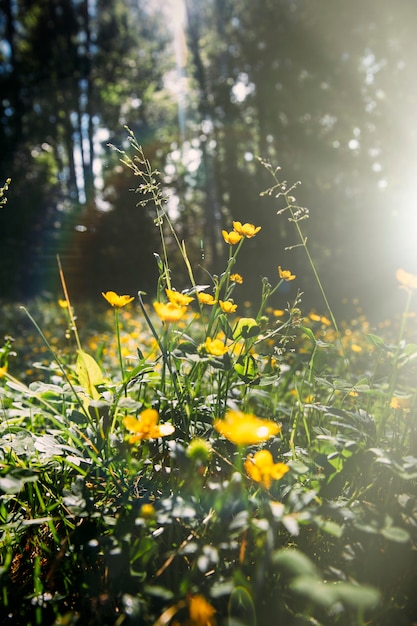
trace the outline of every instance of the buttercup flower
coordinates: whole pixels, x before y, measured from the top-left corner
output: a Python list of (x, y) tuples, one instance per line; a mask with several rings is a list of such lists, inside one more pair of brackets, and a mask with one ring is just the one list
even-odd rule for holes
[(198, 299), (201, 304), (212, 305), (216, 304), (217, 302), (211, 294), (203, 293), (205, 292), (200, 292), (196, 295)]
[(215, 356), (222, 356), (227, 353), (229, 348), (219, 339), (213, 339), (208, 336), (205, 342), (202, 346), (206, 353)]
[(272, 455), (268, 450), (261, 450), (252, 455), (248, 456), (244, 464), (245, 469), (248, 475), (255, 481), (262, 484), (268, 490), (272, 484), (272, 480), (279, 480), (289, 471), (289, 467), (283, 463), (274, 463)]
[(407, 410), (411, 408), (412, 400), (413, 399), (409, 396), (395, 396), (391, 399), (390, 406), (391, 408), (396, 409)]
[(128, 295), (119, 295), (112, 291), (107, 291), (106, 293), (102, 292), (102, 295), (107, 301), (110, 305), (116, 308), (121, 308), (125, 306), (135, 299)]
[(286, 281), (291, 281), (295, 279), (296, 277), (296, 275), (292, 274), (290, 270), (282, 270), (281, 266), (278, 266), (278, 271), (280, 279)]
[(242, 235), (238, 234), (235, 230), (228, 232), (226, 230), (222, 230), (222, 234), (225, 241), (227, 243), (231, 245), (234, 245), (240, 242), (242, 238)]
[(232, 222), (234, 230), (240, 235), (246, 238), (252, 238), (261, 230), (260, 226), (256, 227), (250, 223), (241, 224), (243, 223), (236, 221)]
[(246, 414), (239, 411), (229, 410), (224, 419), (216, 419), (214, 422), (214, 428), (222, 435), (237, 445), (247, 445), (256, 444), (267, 440), (274, 436), (280, 431), (281, 427), (276, 423), (269, 420), (259, 418), (252, 414)]
[(64, 309), (68, 308), (68, 304), (67, 300), (63, 299), (58, 299), (58, 304), (60, 307), (60, 308)]
[(161, 320), (168, 323), (173, 322), (177, 322), (183, 317), (186, 312), (186, 307), (182, 306), (178, 306), (170, 302), (166, 303), (154, 302), (153, 305), (155, 310), (157, 314)]
[(192, 626), (215, 626), (216, 621), (215, 620), (214, 615), (216, 611), (212, 605), (205, 599), (203, 595), (197, 594), (189, 596), (189, 614)]
[(166, 293), (168, 298), (170, 302), (176, 306), (185, 306), (189, 304), (193, 299), (193, 297), (168, 289), (166, 289)]
[(409, 290), (417, 289), (417, 275), (412, 274), (408, 272), (401, 268), (396, 271), (396, 277), (401, 286), (402, 287)]
[(134, 434), (130, 436), (128, 440), (131, 444), (142, 441), (144, 439), (155, 439), (169, 435), (173, 433), (175, 429), (172, 424), (168, 423), (159, 424), (159, 413), (154, 409), (145, 409), (140, 415), (138, 419), (132, 416), (128, 416), (124, 418), (123, 423), (126, 428)]
[(240, 274), (236, 273), (230, 275), (230, 281), (238, 284), (242, 284), (243, 282), (243, 278)]
[(237, 308), (237, 304), (235, 304), (231, 301), (230, 300), (226, 301), (219, 300), (219, 303), (220, 307), (224, 313), (233, 313), (235, 312)]

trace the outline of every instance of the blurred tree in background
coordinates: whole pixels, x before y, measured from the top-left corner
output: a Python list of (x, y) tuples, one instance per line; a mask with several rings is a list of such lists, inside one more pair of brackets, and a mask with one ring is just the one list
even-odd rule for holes
[[(267, 275), (274, 283), (278, 264), (296, 271), (306, 305), (321, 305), (301, 247), (286, 252), (284, 247), (298, 243), (290, 223), (277, 215), (278, 201), (258, 196), (272, 182), (256, 158), (258, 154), (283, 168), (282, 176), (290, 182), (303, 181), (295, 196), (312, 214), (302, 225), (326, 288), (337, 305), (343, 296), (360, 298), (368, 311), (383, 315), (396, 296), (394, 274), (398, 266), (417, 272), (415, 247), (416, 219), (414, 171), (417, 153), (414, 113), (417, 104), (415, 23), (417, 6), (413, 0), (398, 3), (375, 0), (328, 3), (324, 0), (173, 0), (169, 2), (118, 0), (1, 0), (0, 5), (0, 173), (13, 179), (7, 208), (0, 211), (0, 297), (28, 297), (50, 288), (56, 272), (55, 255), (58, 251), (76, 296), (92, 296), (104, 289), (126, 290), (151, 289), (155, 270), (152, 252), (158, 250), (157, 232), (150, 212), (135, 206), (138, 198), (129, 192), (138, 182), (120, 167), (117, 154), (106, 146), (109, 141), (127, 150), (125, 124), (134, 131), (152, 164), (159, 168), (180, 235), (187, 240), (192, 261), (214, 272), (220, 268), (225, 247), (218, 233), (234, 219), (253, 222), (263, 227), (263, 237), (256, 238), (238, 270), (245, 276), (245, 297), (259, 297), (259, 276)], [(203, 268), (198, 279), (208, 282)]]

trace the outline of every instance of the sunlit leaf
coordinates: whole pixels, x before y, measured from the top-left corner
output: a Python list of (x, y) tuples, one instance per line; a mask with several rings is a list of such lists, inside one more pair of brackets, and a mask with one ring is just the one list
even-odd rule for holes
[(246, 626), (256, 626), (257, 622), (255, 608), (253, 600), (247, 589), (243, 587), (236, 587), (230, 596), (228, 608), (228, 614), (232, 619), (241, 618)]
[(291, 577), (304, 576), (308, 576), (310, 579), (317, 578), (318, 574), (316, 567), (312, 561), (302, 552), (295, 549), (281, 549), (274, 552), (272, 556), (272, 563), (277, 569), (282, 570)]
[(100, 367), (95, 360), (95, 359), (85, 352), (79, 349), (76, 364), (76, 371), (80, 385), (81, 385), (88, 395), (94, 399), (101, 398), (96, 388), (96, 385), (101, 385), (104, 381), (103, 375)]

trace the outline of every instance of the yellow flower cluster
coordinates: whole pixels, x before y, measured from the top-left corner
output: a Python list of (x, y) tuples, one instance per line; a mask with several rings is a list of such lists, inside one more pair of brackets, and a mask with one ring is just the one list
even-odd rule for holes
[(223, 436), (238, 445), (250, 445), (260, 443), (269, 439), (279, 433), (281, 429), (280, 425), (275, 422), (268, 420), (259, 418), (252, 414), (247, 414), (239, 411), (229, 410), (226, 414), (224, 419), (216, 419), (214, 422), (214, 428)]
[(195, 298), (170, 289), (166, 289), (166, 294), (168, 298), (168, 303), (154, 302), (153, 306), (159, 318), (166, 323), (177, 322), (183, 318), (187, 310), (186, 306)]
[(268, 450), (261, 450), (252, 455), (248, 456), (244, 464), (245, 469), (248, 475), (256, 482), (260, 483), (267, 489), (269, 489), (273, 480), (279, 480), (289, 471), (289, 467), (283, 463), (274, 463), (272, 455)]
[(216, 304), (217, 302), (214, 297), (210, 294), (209, 294), (202, 292), (197, 293), (197, 298), (200, 303), (203, 304), (212, 306)]
[(212, 605), (207, 601), (203, 595), (199, 594), (189, 596), (189, 614), (191, 622), (190, 626), (215, 626), (216, 622), (214, 616), (216, 611)]
[(222, 234), (225, 242), (231, 245), (235, 245), (240, 242), (242, 238), (252, 238), (261, 230), (261, 226), (256, 226), (250, 223), (242, 223), (238, 221), (233, 221), (233, 230), (229, 232), (225, 230), (222, 230)]
[(168, 423), (159, 424), (159, 413), (154, 409), (146, 409), (141, 412), (139, 418), (131, 416), (126, 416), (123, 421), (123, 423), (127, 430), (133, 433), (128, 440), (131, 444), (139, 442), (145, 439), (155, 439), (167, 436), (173, 433), (175, 429), (172, 424)]
[(282, 270), (281, 266), (278, 266), (278, 270), (279, 278), (282, 280), (287, 281), (291, 281), (295, 279), (296, 277), (296, 275), (292, 274), (290, 270)]
[[(106, 293), (102, 292), (102, 295), (110, 305), (116, 308), (121, 308), (125, 306), (134, 300), (134, 297), (127, 295), (119, 295), (113, 291), (107, 291)], [(62, 304), (59, 305), (62, 307)]]
[(218, 357), (220, 357), (227, 353), (229, 349), (223, 342), (220, 338), (213, 339), (207, 336), (205, 343), (201, 344), (200, 349), (207, 354)]

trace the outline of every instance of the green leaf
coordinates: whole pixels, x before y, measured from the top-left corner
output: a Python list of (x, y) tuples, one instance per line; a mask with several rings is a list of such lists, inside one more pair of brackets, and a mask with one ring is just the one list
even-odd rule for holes
[(331, 520), (316, 519), (316, 522), (320, 529), (328, 534), (338, 538), (342, 536), (343, 531), (341, 526), (335, 522)]
[(259, 377), (258, 371), (257, 367), (256, 362), (252, 355), (244, 355), (239, 358), (234, 365), (234, 369), (239, 376), (243, 381), (247, 383), (252, 382)]
[(378, 336), (374, 334), (370, 333), (366, 334), (366, 339), (372, 344), (377, 347), (382, 348), (386, 348), (386, 346), (383, 340)]
[(23, 487), (25, 483), (31, 482), (35, 482), (38, 480), (38, 476), (31, 472), (17, 468), (13, 468), (10, 472), (0, 477), (0, 490), (8, 494), (16, 494), (20, 492)]
[(80, 385), (81, 385), (88, 395), (94, 399), (98, 399), (100, 396), (95, 386), (104, 383), (104, 378), (100, 367), (93, 357), (81, 350), (78, 350), (78, 355), (76, 363), (76, 371)]
[(313, 332), (310, 328), (302, 326), (300, 326), (300, 327), (303, 332), (310, 340), (315, 346), (316, 344), (316, 338)]
[(295, 549), (281, 549), (274, 552), (272, 558), (273, 565), (278, 569), (282, 570), (291, 577), (297, 577), (302, 575), (308, 577), (311, 581), (311, 578), (317, 578), (318, 574), (316, 567), (312, 561), (303, 553)]
[(234, 339), (244, 338), (245, 339), (257, 336), (259, 334), (260, 328), (255, 319), (253, 318), (242, 317), (239, 320), (234, 330), (233, 335)]
[(406, 543), (410, 538), (408, 531), (400, 527), (394, 526), (390, 526), (382, 529), (381, 534), (388, 540), (400, 543)]
[(243, 618), (245, 626), (256, 626), (257, 622), (254, 604), (251, 596), (246, 588), (240, 586), (235, 588), (231, 595), (229, 601), (228, 614), (232, 619), (239, 618)]
[(347, 605), (353, 608), (365, 610), (373, 609), (378, 605), (380, 598), (380, 592), (375, 588), (362, 584), (358, 585), (350, 583), (341, 582), (334, 584), (334, 589), (338, 597), (338, 600)]

